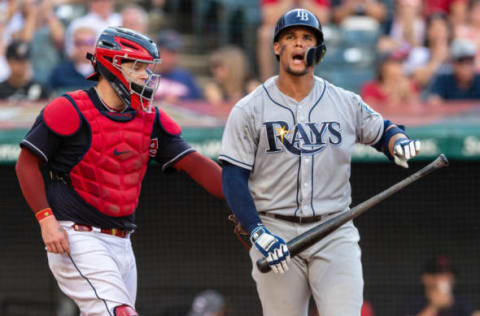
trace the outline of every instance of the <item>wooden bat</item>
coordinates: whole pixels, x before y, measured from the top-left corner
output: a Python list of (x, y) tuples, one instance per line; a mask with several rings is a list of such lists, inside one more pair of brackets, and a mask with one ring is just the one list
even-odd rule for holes
[[(404, 179), (356, 206), (348, 211), (334, 217), (322, 223), (299, 235), (288, 242), (287, 246), (292, 257), (298, 254), (314, 244), (347, 222), (359, 216), (371, 208), (389, 197), (395, 193), (403, 189), (414, 182), (435, 171), (443, 167), (447, 167), (449, 163), (445, 155), (442, 154), (432, 162), (426, 166)], [(257, 266), (260, 271), (265, 273), (271, 270), (265, 258), (262, 258), (257, 261)]]

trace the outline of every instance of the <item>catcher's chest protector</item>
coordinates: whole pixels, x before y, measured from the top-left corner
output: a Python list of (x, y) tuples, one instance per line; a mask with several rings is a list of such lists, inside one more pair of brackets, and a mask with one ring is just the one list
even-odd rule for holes
[(104, 214), (115, 217), (120, 217), (132, 214), (137, 207), (142, 181), (146, 171), (149, 158), (149, 150), (154, 120), (156, 112), (148, 113), (137, 111), (135, 117), (128, 121), (115, 121), (100, 113), (84, 91), (76, 91), (70, 95), (87, 121), (91, 132), (91, 143), (89, 149), (78, 164), (74, 166), (70, 173), (71, 182), (74, 189), (86, 202)]

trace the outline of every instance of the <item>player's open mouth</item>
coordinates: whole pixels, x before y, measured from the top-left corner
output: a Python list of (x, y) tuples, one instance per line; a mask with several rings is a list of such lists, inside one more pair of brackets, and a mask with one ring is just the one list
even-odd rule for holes
[(295, 53), (292, 57), (294, 65), (295, 64), (303, 64), (304, 62), (304, 53)]

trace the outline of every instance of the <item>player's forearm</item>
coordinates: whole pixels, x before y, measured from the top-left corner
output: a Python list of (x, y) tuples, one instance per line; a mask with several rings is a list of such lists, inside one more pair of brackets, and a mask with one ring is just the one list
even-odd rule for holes
[(249, 233), (261, 223), (258, 213), (248, 187), (248, 180), (250, 172), (251, 171), (226, 163), (225, 164), (222, 171), (222, 184), (225, 197), (229, 206), (242, 225)]
[(174, 165), (175, 169), (185, 172), (196, 182), (203, 187), (206, 191), (220, 199), (224, 199), (222, 188), (222, 181), (221, 177), (222, 170), (219, 165), (210, 159), (196, 152), (192, 152), (184, 157)]
[(49, 207), (46, 195), (44, 181), (39, 167), (41, 162), (39, 158), (32, 153), (27, 149), (23, 148), (19, 156), (16, 166), (16, 173), (23, 194), (32, 211), (35, 212)]
[(53, 14), (53, 13), (49, 15), (48, 19), (48, 23), (50, 31), (50, 36), (54, 43), (56, 48), (62, 48), (63, 46), (64, 41), (65, 37), (65, 30), (61, 21)]

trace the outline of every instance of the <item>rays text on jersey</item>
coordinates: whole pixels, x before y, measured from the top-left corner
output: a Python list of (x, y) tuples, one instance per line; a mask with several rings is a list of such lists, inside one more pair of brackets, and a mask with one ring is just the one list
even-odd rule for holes
[(263, 122), (266, 129), (266, 135), (269, 146), (266, 152), (273, 153), (282, 152), (284, 148), (291, 153), (297, 155), (312, 155), (325, 149), (329, 144), (336, 145), (342, 143), (341, 127), (339, 122), (324, 122), (320, 123), (312, 122), (296, 124), (292, 130), (289, 127), (288, 123), (284, 121)]

